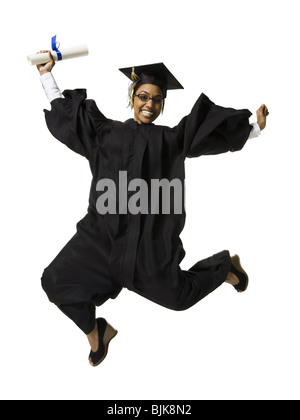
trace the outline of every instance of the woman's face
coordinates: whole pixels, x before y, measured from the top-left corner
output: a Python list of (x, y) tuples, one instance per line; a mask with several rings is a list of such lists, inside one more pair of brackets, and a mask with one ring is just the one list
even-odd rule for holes
[[(135, 93), (134, 102), (134, 120), (141, 124), (149, 124), (153, 122), (160, 114), (162, 109), (162, 103), (156, 103), (152, 98), (163, 100), (163, 95), (161, 90), (158, 86), (150, 84), (144, 84), (139, 87)], [(150, 97), (149, 101), (144, 102), (136, 95), (141, 95)]]

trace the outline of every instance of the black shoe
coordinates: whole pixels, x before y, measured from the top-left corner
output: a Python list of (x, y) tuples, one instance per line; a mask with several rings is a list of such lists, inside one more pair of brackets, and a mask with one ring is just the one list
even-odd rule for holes
[(236, 285), (234, 287), (237, 291), (241, 292), (245, 291), (248, 287), (249, 279), (247, 274), (240, 264), (240, 259), (238, 255), (234, 255), (231, 259), (231, 265), (230, 272), (231, 272), (237, 276), (240, 282)]
[(91, 350), (89, 357), (92, 366), (95, 367), (99, 365), (105, 358), (107, 354), (110, 341), (116, 336), (117, 332), (104, 318), (99, 318), (95, 321), (97, 322), (99, 340), (98, 349), (95, 353)]

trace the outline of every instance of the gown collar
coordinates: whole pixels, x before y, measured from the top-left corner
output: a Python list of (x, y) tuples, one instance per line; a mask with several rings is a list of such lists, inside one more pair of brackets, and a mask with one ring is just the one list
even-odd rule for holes
[(138, 124), (137, 121), (136, 121), (132, 118), (127, 120), (126, 119), (125, 124), (127, 124), (134, 127), (137, 126), (151, 126), (155, 125), (153, 123), (145, 124), (141, 123), (143, 124)]

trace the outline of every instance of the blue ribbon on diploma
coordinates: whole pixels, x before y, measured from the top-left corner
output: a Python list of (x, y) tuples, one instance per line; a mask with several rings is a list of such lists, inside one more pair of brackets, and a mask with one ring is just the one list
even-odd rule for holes
[(52, 50), (56, 52), (58, 59), (58, 61), (61, 61), (62, 59), (62, 55), (58, 48), (60, 47), (60, 43), (56, 41), (56, 35), (52, 37)]

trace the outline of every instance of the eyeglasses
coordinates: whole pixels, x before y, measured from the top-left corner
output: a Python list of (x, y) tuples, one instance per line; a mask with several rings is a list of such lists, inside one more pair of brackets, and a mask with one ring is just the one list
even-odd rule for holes
[(154, 104), (161, 104), (165, 101), (164, 100), (161, 96), (150, 97), (149, 95), (145, 94), (137, 94), (139, 95), (134, 95), (134, 97), (137, 96), (141, 101), (146, 103), (147, 102), (150, 100), (152, 100)]

